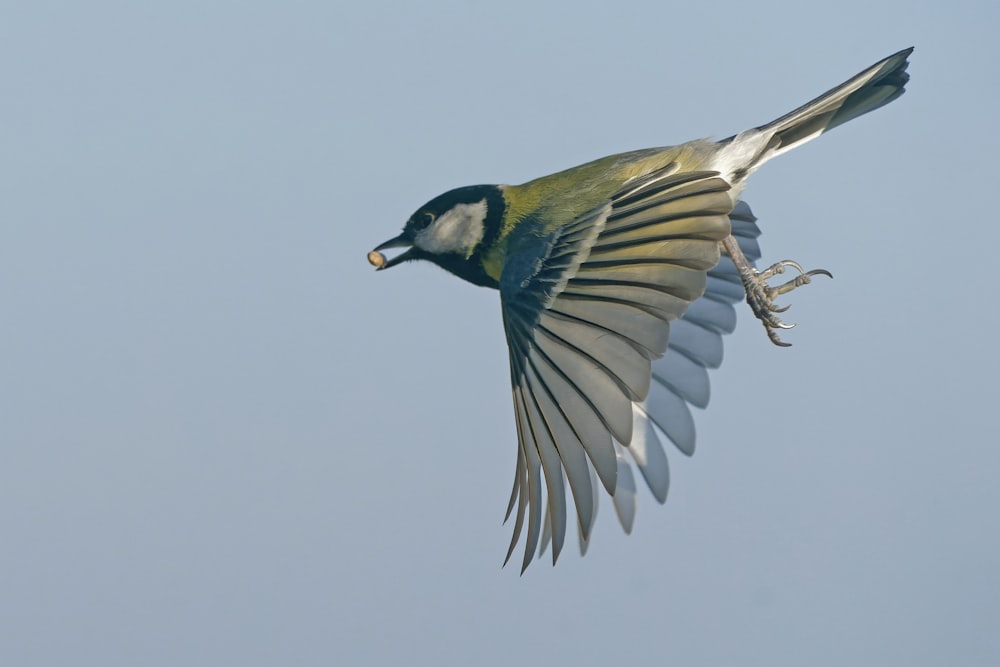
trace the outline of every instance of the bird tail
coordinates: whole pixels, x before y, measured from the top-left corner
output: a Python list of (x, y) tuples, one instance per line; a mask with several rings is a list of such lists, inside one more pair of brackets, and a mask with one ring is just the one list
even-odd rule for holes
[(913, 47), (909, 47), (880, 61), (844, 83), (832, 89), (793, 111), (767, 124), (729, 138), (720, 143), (739, 143), (742, 138), (761, 140), (756, 152), (743, 172), (734, 174), (739, 180), (768, 160), (802, 144), (837, 126), (889, 103), (903, 94), (909, 75), (906, 70)]

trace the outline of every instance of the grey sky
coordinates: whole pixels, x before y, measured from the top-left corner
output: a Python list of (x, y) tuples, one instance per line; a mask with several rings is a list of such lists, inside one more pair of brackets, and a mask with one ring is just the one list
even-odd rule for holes
[[(1000, 655), (1000, 538), (996, 398), (998, 309), (993, 305), (998, 91), (994, 32), (1000, 13), (993, 2), (839, 2), (837, 11), (814, 15), (797, 3), (544, 3), (114, 2), (11, 3), (0, 10), (0, 663), (7, 665), (510, 665), (514, 664), (981, 665)], [(915, 44), (908, 92), (900, 100), (770, 163), (751, 179), (745, 195), (760, 220), (764, 261), (793, 258), (837, 276), (793, 295), (791, 349), (774, 348), (744, 307), (699, 425), (698, 453), (691, 460), (669, 450), (673, 485), (665, 507), (642, 492), (635, 533), (625, 537), (604, 501), (589, 555), (567, 548), (557, 567), (500, 568), (510, 529), (500, 525), (513, 474), (516, 442), (498, 297), (429, 266), (410, 265), (375, 275), (364, 258), (426, 200), (459, 184), (522, 181), (611, 153), (731, 133), (769, 121), (898, 49)]]

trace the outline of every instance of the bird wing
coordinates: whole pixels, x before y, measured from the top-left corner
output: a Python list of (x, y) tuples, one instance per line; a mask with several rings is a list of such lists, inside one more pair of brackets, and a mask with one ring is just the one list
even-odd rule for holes
[[(649, 421), (662, 414), (648, 407), (653, 376), (651, 363), (677, 357), (690, 358), (682, 351), (664, 358), (672, 326), (705, 291), (710, 272), (719, 262), (719, 241), (730, 234), (733, 205), (729, 184), (715, 172), (679, 172), (676, 163), (627, 183), (606, 202), (542, 238), (527, 231), (519, 242), (512, 239), (500, 281), (502, 311), (508, 343), (519, 446), (515, 479), (506, 518), (517, 507), (514, 531), (507, 557), (508, 561), (528, 519), (523, 569), (531, 562), (543, 527), (542, 510), (545, 505), (546, 537), (551, 536), (554, 563), (564, 543), (567, 519), (564, 480), (568, 482), (577, 512), (581, 541), (588, 539), (596, 510), (597, 480), (615, 498), (628, 465), (618, 446), (626, 446), (658, 497), (665, 496), (665, 454), (647, 448)], [(718, 328), (718, 316), (702, 313), (712, 327)], [(628, 502), (618, 507), (619, 515), (628, 514)]]
[[(709, 271), (705, 294), (689, 306), (683, 317), (671, 323), (669, 344), (664, 356), (652, 363), (652, 381), (647, 401), (633, 404), (633, 436), (627, 448), (615, 443), (618, 472), (617, 486), (612, 499), (617, 516), (626, 533), (631, 532), (636, 510), (636, 488), (629, 460), (636, 464), (654, 497), (662, 504), (666, 501), (669, 484), (669, 466), (661, 440), (665, 435), (685, 456), (694, 454), (695, 428), (689, 405), (705, 409), (709, 400), (708, 370), (721, 366), (723, 351), (723, 335), (732, 333), (736, 324), (736, 303), (744, 299), (745, 294), (739, 272), (728, 256), (723, 255), (717, 265)], [(739, 200), (729, 216), (733, 235), (745, 257), (753, 264), (761, 255), (757, 239), (760, 234), (755, 217), (745, 202)], [(552, 537), (550, 514), (545, 513), (539, 553), (543, 553)], [(589, 542), (578, 528), (581, 553), (585, 553)], [(594, 493), (594, 508), (596, 512), (598, 494)], [(596, 481), (592, 490), (597, 491)]]

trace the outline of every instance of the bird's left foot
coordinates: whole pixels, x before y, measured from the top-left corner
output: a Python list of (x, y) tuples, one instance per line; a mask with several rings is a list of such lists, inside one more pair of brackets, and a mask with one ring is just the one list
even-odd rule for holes
[[(804, 270), (802, 266), (792, 260), (785, 260), (776, 263), (761, 272), (749, 266), (740, 267), (740, 274), (746, 293), (746, 299), (755, 315), (763, 324), (771, 341), (776, 345), (786, 347), (791, 345), (780, 340), (778, 330), (792, 328), (796, 325), (783, 323), (776, 314), (786, 311), (790, 306), (777, 307), (775, 299), (779, 296), (811, 282), (813, 276), (822, 275), (832, 278), (832, 274), (824, 269)], [(770, 278), (784, 273), (787, 267), (797, 271), (798, 275), (784, 283), (771, 287), (767, 282)]]

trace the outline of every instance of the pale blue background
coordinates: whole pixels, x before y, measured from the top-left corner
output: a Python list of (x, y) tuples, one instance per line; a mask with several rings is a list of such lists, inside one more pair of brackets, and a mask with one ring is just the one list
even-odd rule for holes
[[(0, 8), (0, 664), (33, 665), (984, 665), (1000, 656), (1000, 583), (997, 306), (997, 5), (993, 2), (837, 2), (835, 7), (786, 2), (693, 3), (695, 2), (21, 2)], [(635, 534), (624, 537), (604, 504), (592, 550), (585, 559), (568, 549), (557, 567), (500, 568), (510, 529), (500, 526), (515, 462), (515, 438), (497, 294), (462, 283), (428, 264), (374, 274), (364, 253), (398, 231), (414, 208), (450, 187), (481, 182), (519, 182), (607, 154), (739, 131), (778, 116), (881, 58), (914, 43), (910, 91), (898, 101), (766, 166), (745, 194), (760, 219), (766, 261), (793, 258), (837, 275), (795, 295), (789, 350), (774, 348), (743, 308), (707, 412), (698, 414), (699, 452), (690, 461), (671, 451), (673, 486), (665, 508), (643, 492)]]

